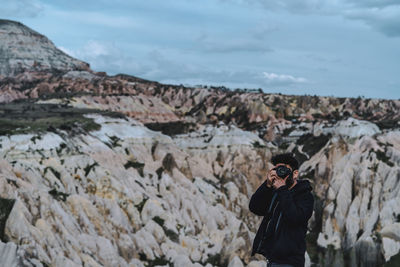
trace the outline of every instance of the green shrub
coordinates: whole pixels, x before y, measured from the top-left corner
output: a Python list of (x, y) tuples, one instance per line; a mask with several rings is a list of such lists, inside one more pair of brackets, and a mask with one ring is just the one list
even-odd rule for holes
[(400, 266), (400, 253), (397, 254), (391, 257), (389, 261), (384, 264), (384, 267), (396, 267)]
[(209, 263), (214, 266), (227, 267), (228, 265), (228, 259), (223, 260), (220, 253), (218, 253), (213, 255), (212, 255), (208, 257), (204, 264), (205, 266), (208, 262)]
[(253, 147), (256, 148), (265, 148), (266, 146), (262, 144), (261, 144), (257, 141), (256, 141), (252, 143)]
[(6, 222), (11, 211), (15, 202), (15, 200), (13, 199), (8, 199), (0, 198), (0, 239), (2, 242), (6, 242), (9, 240), (5, 240), (4, 232), (5, 228)]
[(89, 164), (84, 168), (85, 174), (86, 177), (95, 166), (98, 166), (98, 163), (96, 162), (92, 163), (94, 164), (89, 165)]
[(172, 241), (178, 243), (179, 241), (179, 235), (172, 230), (169, 229), (165, 227), (163, 227), (165, 233), (168, 238)]
[(154, 221), (162, 227), (163, 227), (164, 223), (164, 219), (160, 218), (162, 217), (156, 216), (152, 218)]
[(127, 163), (124, 164), (125, 169), (127, 169), (131, 167), (137, 169), (141, 177), (144, 177), (144, 174), (143, 169), (145, 165), (146, 164), (134, 161), (128, 160)]
[(53, 189), (48, 192), (54, 199), (59, 200), (66, 201), (66, 200), (69, 195), (69, 194), (64, 193), (56, 190), (57, 189)]
[(61, 176), (61, 175), (57, 170), (56, 171), (53, 167), (49, 166), (45, 168), (44, 171), (44, 175), (46, 174), (48, 170), (49, 170), (53, 173), (56, 178), (60, 180)]
[[(114, 117), (122, 117), (124, 116), (116, 112), (103, 111), (92, 109), (82, 109), (76, 108), (63, 104), (37, 104), (30, 100), (19, 100), (21, 101), (4, 104), (0, 104), (0, 112), (1, 116), (0, 121), (0, 135), (7, 135), (31, 133), (56, 132), (59, 130), (63, 130), (73, 134), (85, 131), (99, 130), (101, 127), (99, 124), (95, 123), (93, 119), (85, 117), (84, 114), (97, 114)], [(37, 136), (32, 137), (32, 142), (34, 142), (41, 137)]]
[(141, 213), (145, 203), (148, 199), (149, 198), (144, 197), (143, 200), (138, 204), (134, 206), (138, 209), (138, 211)]

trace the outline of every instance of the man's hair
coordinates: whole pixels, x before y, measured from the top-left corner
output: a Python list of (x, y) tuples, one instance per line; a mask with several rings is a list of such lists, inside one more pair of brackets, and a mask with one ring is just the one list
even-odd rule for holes
[(289, 164), (292, 169), (292, 171), (297, 170), (299, 167), (299, 163), (292, 153), (283, 153), (285, 154), (280, 154), (274, 155), (271, 159), (272, 164), (275, 165), (279, 163)]

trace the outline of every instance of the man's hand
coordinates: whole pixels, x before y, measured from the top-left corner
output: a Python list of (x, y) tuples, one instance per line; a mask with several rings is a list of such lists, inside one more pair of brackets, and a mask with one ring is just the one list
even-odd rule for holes
[(286, 185), (286, 179), (288, 178), (282, 179), (277, 178), (279, 179), (274, 179), (274, 180), (273, 184), (272, 184), (275, 189), (277, 189), (281, 187)]
[(272, 172), (274, 171), (270, 170), (267, 175), (266, 183), (267, 187), (272, 187), (275, 179), (275, 176), (272, 175)]

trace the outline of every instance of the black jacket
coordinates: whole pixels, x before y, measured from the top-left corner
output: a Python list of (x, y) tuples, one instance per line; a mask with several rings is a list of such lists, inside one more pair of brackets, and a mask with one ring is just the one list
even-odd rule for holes
[(276, 190), (266, 186), (266, 181), (260, 186), (252, 196), (249, 205), (249, 210), (259, 216), (264, 216), (254, 239), (251, 257), (256, 253), (264, 255), (269, 260), (273, 262), (290, 264), (295, 266), (304, 267), (306, 245), (305, 240), (307, 229), (308, 221), (311, 216), (313, 211), (314, 199), (311, 191), (312, 189), (308, 180), (297, 180), (297, 184), (289, 191), (286, 185)]

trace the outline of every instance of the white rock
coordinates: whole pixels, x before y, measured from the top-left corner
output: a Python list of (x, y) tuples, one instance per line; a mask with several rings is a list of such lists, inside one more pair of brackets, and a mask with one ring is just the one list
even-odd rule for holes
[(390, 238), (384, 237), (382, 239), (383, 249), (385, 260), (385, 261), (389, 261), (390, 258), (395, 255), (399, 253), (400, 249), (400, 242), (394, 240)]
[(130, 267), (145, 267), (145, 265), (139, 260), (134, 258), (130, 261), (129, 266)]
[(193, 266), (193, 264), (190, 260), (188, 256), (180, 254), (173, 258), (174, 267), (189, 267)]
[(163, 219), (167, 218), (164, 210), (159, 201), (155, 199), (148, 199), (145, 203), (142, 210), (141, 215), (142, 220), (145, 224), (146, 223), (153, 218), (157, 216), (158, 216)]
[(308, 253), (307, 252), (306, 250), (305, 257), (305, 263), (304, 267), (310, 267), (311, 265), (311, 260)]
[(232, 182), (229, 182), (224, 185), (228, 192), (228, 196), (230, 200), (230, 201), (234, 202), (238, 197), (239, 195), (239, 190), (236, 185)]
[(75, 267), (82, 266), (75, 263), (69, 259), (61, 255), (58, 255), (54, 260), (52, 263), (52, 266), (59, 267), (69, 266), (73, 267), (77, 266)]
[(4, 243), (0, 241), (0, 261), (3, 267), (4, 266), (15, 267), (20, 266), (20, 262), (18, 258), (17, 251), (17, 247), (14, 242), (13, 244), (12, 242)]
[(117, 249), (113, 246), (110, 240), (100, 236), (98, 236), (96, 242), (97, 250), (97, 254), (102, 261), (107, 265), (112, 266), (118, 265), (118, 261), (116, 257), (116, 255), (118, 255)]
[(342, 120), (340, 121), (334, 126), (333, 131), (336, 135), (340, 135), (347, 136), (352, 138), (361, 137), (359, 136), (367, 135), (371, 136), (377, 133), (381, 132), (379, 129), (377, 125), (368, 121), (360, 120), (350, 117), (346, 120)]
[(228, 267), (242, 267), (244, 266), (242, 262), (238, 256), (234, 256), (232, 260), (229, 262)]
[(95, 122), (101, 124), (102, 128), (100, 130), (91, 132), (92, 135), (98, 138), (105, 143), (112, 143), (112, 140), (109, 138), (114, 136), (120, 139), (140, 139), (141, 142), (147, 142), (151, 143), (155, 140), (166, 142), (171, 142), (171, 138), (158, 132), (149, 129), (143, 126), (138, 122), (132, 119), (129, 119), (129, 123), (123, 122), (125, 121), (121, 119), (107, 118), (102, 116), (91, 114), (93, 115), (84, 115), (95, 120)]
[(265, 261), (254, 261), (254, 260), (250, 262), (249, 263), (247, 266), (248, 267), (265, 267), (267, 266), (267, 262)]
[(392, 239), (398, 242), (400, 242), (400, 223), (395, 223), (388, 225), (383, 228), (380, 232), (383, 237), (387, 237)]

